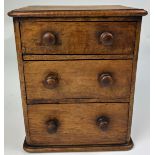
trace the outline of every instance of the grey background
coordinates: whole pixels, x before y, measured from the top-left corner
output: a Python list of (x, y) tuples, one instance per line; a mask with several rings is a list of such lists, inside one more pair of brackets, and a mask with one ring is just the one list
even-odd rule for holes
[[(79, 0), (75, 1), (71, 0), (25, 0), (5, 0), (5, 46), (5, 155), (23, 155), (28, 153), (24, 152), (22, 148), (22, 144), (25, 136), (24, 130), (24, 126), (22, 110), (21, 101), (19, 81), (18, 76), (18, 72), (16, 56), (15, 43), (13, 29), (12, 18), (7, 17), (7, 12), (13, 9), (29, 5), (102, 5), (110, 5), (114, 4), (131, 6), (132, 7), (143, 8), (149, 11), (149, 0), (87, 0)], [(149, 128), (150, 123), (149, 120), (150, 99), (149, 97), (150, 71), (149, 61), (150, 51), (149, 38), (150, 28), (149, 30), (150, 21), (149, 14), (143, 18), (140, 44), (139, 53), (139, 58), (137, 72), (137, 77), (135, 93), (135, 97), (132, 130), (131, 134), (135, 144), (135, 147), (131, 151), (123, 152), (104, 152), (104, 155), (149, 155), (149, 141), (150, 137)], [(94, 152), (90, 153), (86, 153), (93, 155), (98, 154), (103, 154), (103, 152)], [(65, 153), (68, 154), (86, 154), (84, 153)]]

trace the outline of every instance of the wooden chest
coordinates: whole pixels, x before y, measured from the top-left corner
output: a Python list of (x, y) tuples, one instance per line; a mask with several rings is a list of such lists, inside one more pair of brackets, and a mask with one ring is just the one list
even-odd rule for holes
[(15, 32), (19, 71), (21, 87), (22, 101), (24, 115), (26, 134), (26, 138), (24, 144), (24, 149), (29, 152), (44, 152), (67, 151), (91, 151), (128, 150), (132, 148), (133, 143), (130, 137), (131, 126), (136, 72), (141, 23), (142, 16), (148, 13), (142, 9), (137, 9), (120, 6), (53, 6), (32, 6), (10, 11), (8, 15), (13, 17)]

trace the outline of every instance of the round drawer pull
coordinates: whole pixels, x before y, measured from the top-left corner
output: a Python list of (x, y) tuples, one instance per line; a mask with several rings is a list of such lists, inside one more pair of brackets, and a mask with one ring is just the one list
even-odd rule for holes
[(53, 120), (49, 120), (47, 123), (47, 132), (51, 134), (54, 133), (56, 133), (58, 128), (59, 122), (57, 119), (51, 119)]
[(112, 76), (108, 73), (102, 73), (99, 77), (99, 82), (101, 86), (106, 87), (111, 86), (113, 84), (113, 80)]
[(105, 116), (100, 116), (102, 117), (98, 117), (96, 123), (99, 128), (104, 131), (108, 128), (109, 122), (109, 118)]
[(43, 36), (42, 39), (42, 43), (45, 47), (46, 46), (54, 45), (56, 41), (56, 39), (55, 35), (50, 32), (46, 32)]
[(107, 32), (103, 32), (100, 36), (100, 42), (104, 45), (112, 45), (113, 41), (113, 35), (111, 33)]
[(52, 89), (58, 86), (59, 82), (59, 78), (57, 73), (52, 72), (50, 73), (46, 76), (44, 81), (43, 82), (45, 87), (51, 89)]

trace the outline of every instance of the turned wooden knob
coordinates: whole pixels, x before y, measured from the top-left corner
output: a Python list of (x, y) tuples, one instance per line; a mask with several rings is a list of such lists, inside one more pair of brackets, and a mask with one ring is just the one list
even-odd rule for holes
[(51, 89), (52, 89), (58, 86), (59, 82), (59, 78), (57, 73), (52, 72), (50, 73), (46, 76), (44, 81), (43, 82), (45, 87)]
[(103, 32), (100, 36), (100, 42), (104, 45), (112, 45), (113, 41), (113, 35), (111, 33), (107, 32)]
[(99, 77), (99, 79), (98, 79), (101, 86), (106, 87), (111, 86), (113, 84), (113, 80), (112, 76), (108, 73), (102, 73)]
[(54, 133), (56, 133), (58, 128), (59, 123), (57, 119), (51, 119), (53, 120), (49, 120), (47, 123), (47, 132), (51, 134)]
[(108, 128), (109, 122), (109, 118), (105, 116), (100, 116), (99, 118), (98, 116), (96, 123), (99, 128), (104, 131)]
[(54, 45), (56, 41), (56, 39), (55, 35), (50, 32), (46, 32), (43, 36), (42, 39), (42, 43), (45, 47), (46, 46)]

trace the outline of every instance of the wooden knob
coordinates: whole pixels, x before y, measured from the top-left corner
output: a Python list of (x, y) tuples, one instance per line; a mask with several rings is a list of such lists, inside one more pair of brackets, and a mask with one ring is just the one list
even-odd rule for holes
[(104, 45), (112, 45), (113, 41), (113, 35), (111, 33), (107, 32), (103, 32), (100, 36), (100, 42)]
[(59, 123), (57, 119), (51, 119), (53, 120), (49, 120), (47, 123), (47, 132), (51, 134), (54, 133), (56, 133), (58, 128)]
[(100, 116), (99, 118), (98, 116), (96, 123), (99, 128), (104, 131), (108, 128), (109, 122), (109, 118), (105, 116)]
[(50, 73), (46, 76), (44, 81), (43, 82), (44, 86), (47, 88), (52, 89), (58, 86), (59, 82), (59, 78), (57, 73), (52, 72)]
[(108, 73), (102, 73), (99, 77), (99, 82), (101, 86), (106, 87), (111, 86), (113, 84), (113, 80), (112, 76)]
[(54, 45), (56, 41), (56, 39), (55, 35), (50, 32), (46, 32), (43, 36), (42, 39), (42, 43), (45, 47), (46, 46)]

